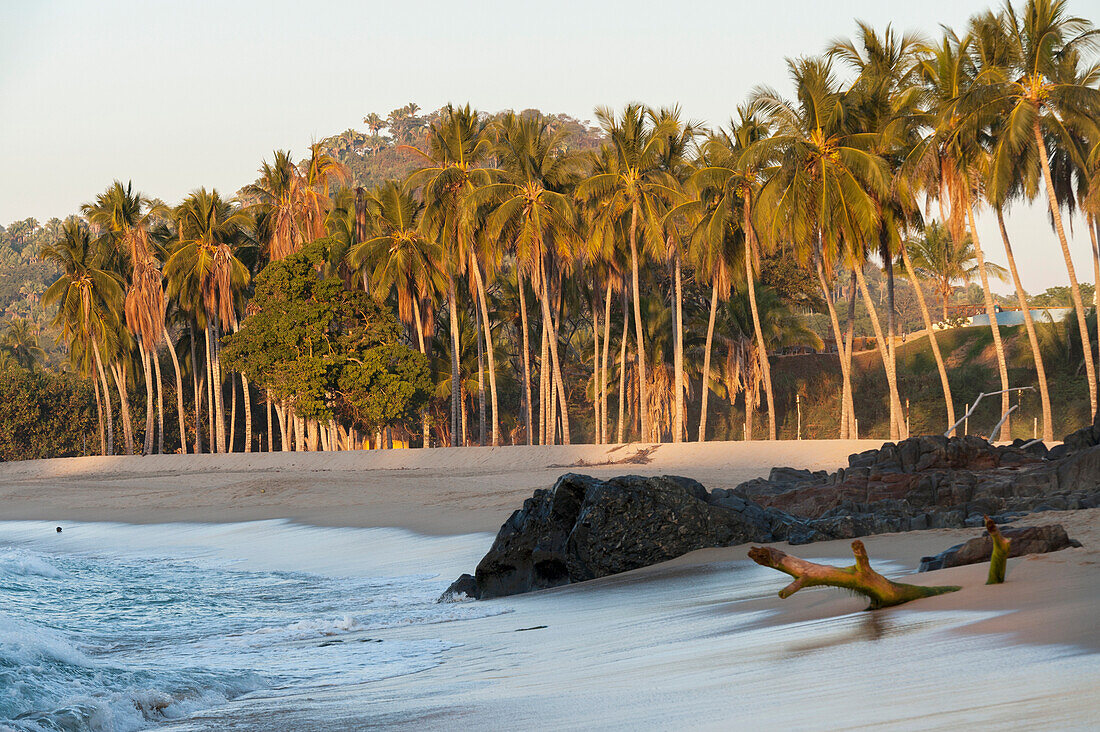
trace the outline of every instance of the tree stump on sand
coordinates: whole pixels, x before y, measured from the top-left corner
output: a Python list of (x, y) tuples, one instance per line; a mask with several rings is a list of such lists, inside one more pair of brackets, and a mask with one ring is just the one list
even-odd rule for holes
[(996, 524), (989, 516), (985, 516), (985, 528), (992, 540), (993, 546), (988, 577), (986, 584), (999, 584), (1005, 581), (1007, 562), (1009, 554), (1011, 540), (1003, 536)]
[(837, 567), (813, 563), (787, 554), (780, 550), (767, 547), (752, 547), (747, 555), (757, 563), (785, 573), (795, 578), (793, 582), (779, 592), (779, 597), (785, 599), (804, 587), (829, 586), (844, 588), (868, 597), (870, 601), (869, 609), (877, 609), (900, 604), (913, 600), (943, 594), (961, 589), (957, 586), (929, 587), (892, 582), (872, 569), (863, 543), (857, 539), (851, 544), (857, 564), (849, 567)]

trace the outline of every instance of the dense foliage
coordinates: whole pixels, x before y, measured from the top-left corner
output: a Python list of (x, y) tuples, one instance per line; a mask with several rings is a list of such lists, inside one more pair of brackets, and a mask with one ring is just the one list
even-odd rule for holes
[(296, 254), (267, 266), (257, 279), (249, 314), (238, 332), (226, 338), (222, 357), (225, 367), (243, 373), (256, 385), (280, 400), (292, 400), (300, 417), (327, 422), (337, 416), (368, 431), (413, 419), (426, 402), (430, 389), (427, 358), (401, 343), (400, 325), (390, 311), (380, 307), (367, 293), (347, 290), (337, 278), (317, 278), (315, 268), (322, 265), (330, 240), (317, 240)]
[[(53, 282), (41, 294), (74, 373), (95, 385), (107, 452), (209, 451), (273, 449), (361, 448), (364, 430), (420, 445), (653, 441), (790, 434), (791, 358), (827, 363), (839, 369), (835, 386), (824, 375), (812, 384), (829, 411), (823, 434), (903, 436), (922, 412), (938, 416), (920, 424), (952, 425), (973, 393), (1035, 386), (1037, 394), (1002, 396), (1002, 414), (1014, 398), (1023, 406), (1004, 426), (1005, 435), (1029, 435), (1041, 418), (1044, 437), (1053, 437), (1053, 402), (1088, 395), (1090, 413), (1097, 404), (1094, 304), (1068, 253), (1066, 222), (1100, 233), (1100, 99), (1092, 22), (1072, 15), (1065, 0), (1026, 0), (975, 16), (959, 31), (943, 29), (935, 40), (859, 24), (853, 37), (789, 62), (790, 92), (757, 87), (724, 128), (686, 120), (677, 108), (596, 109), (597, 126), (534, 110), (489, 114), (454, 104), (423, 115), (415, 104), (363, 118), (369, 134), (352, 129), (311, 146), (302, 161), (282, 149), (261, 164), (257, 180), (232, 196), (200, 187), (173, 207), (116, 181), (67, 222), (18, 222), (4, 231), (8, 249), (24, 263), (32, 235)], [(1070, 303), (1073, 313), (1065, 323), (1033, 322), (1012, 253), (1010, 207), (1018, 199), (1044, 202), (1055, 230), (1043, 245), (1064, 255), (1068, 285), (1031, 301)], [(26, 318), (7, 329), (0, 357), (26, 367), (42, 362), (40, 326)], [(1000, 242), (980, 241), (974, 212), (985, 210), (999, 220)], [(974, 346), (953, 342), (964, 319), (984, 313), (991, 325), (969, 333)], [(1020, 307), (1025, 326), (999, 327), (997, 310)], [(913, 336), (929, 345), (917, 358), (904, 357)], [(996, 298), (989, 281), (1011, 282), (1012, 296)], [(29, 281), (24, 301), (42, 288)]]
[(76, 456), (98, 452), (99, 444), (97, 432), (95, 399), (89, 383), (70, 374), (55, 374), (40, 370), (33, 371), (13, 366), (0, 369), (0, 461)]

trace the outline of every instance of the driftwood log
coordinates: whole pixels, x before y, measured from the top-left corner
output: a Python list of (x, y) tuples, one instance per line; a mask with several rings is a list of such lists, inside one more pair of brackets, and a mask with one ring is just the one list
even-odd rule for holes
[(985, 516), (985, 528), (992, 540), (993, 545), (988, 577), (986, 584), (999, 584), (1005, 581), (1007, 562), (1010, 550), (1011, 541), (1002, 534), (996, 524), (989, 516)]
[(930, 587), (892, 582), (871, 568), (866, 550), (862, 542), (857, 539), (851, 544), (856, 564), (849, 567), (837, 567), (810, 562), (787, 554), (780, 550), (768, 547), (752, 547), (747, 555), (757, 563), (793, 576), (795, 580), (779, 592), (779, 597), (785, 599), (804, 587), (829, 586), (844, 588), (868, 597), (870, 601), (869, 609), (883, 608), (922, 598), (943, 594), (961, 589), (957, 586), (936, 586)]

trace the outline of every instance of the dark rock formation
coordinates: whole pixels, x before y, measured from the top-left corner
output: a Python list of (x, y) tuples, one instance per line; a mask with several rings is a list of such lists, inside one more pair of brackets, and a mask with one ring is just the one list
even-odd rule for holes
[(1002, 525), (1034, 511), (1092, 508), (1100, 505), (1100, 425), (1075, 433), (1072, 450), (1050, 451), (1041, 443), (1016, 442), (998, 447), (978, 437), (920, 436), (850, 456), (848, 467), (829, 473), (775, 467), (767, 479), (752, 479), (731, 490), (711, 490), (688, 478), (623, 476), (605, 481), (574, 474), (564, 475), (551, 490), (539, 490), (505, 523), (472, 577), (465, 575), (446, 593), (482, 597), (496, 597), (601, 577), (663, 561), (696, 549), (752, 542), (787, 541), (792, 544), (909, 530), (982, 526), (986, 514)]
[(798, 484), (750, 481), (737, 487), (734, 492), (767, 508), (773, 508), (802, 519), (820, 533), (835, 538), (852, 538), (867, 534), (929, 528), (981, 526), (983, 515), (991, 515), (999, 523), (1009, 522), (1030, 511), (1075, 509), (1100, 506), (1100, 448), (1086, 447), (1054, 460), (1040, 442), (1024, 448), (1024, 441), (998, 447), (978, 437), (949, 438), (922, 435), (849, 457), (849, 467), (832, 474), (824, 481), (818, 478)]
[(492, 546), (476, 568), (472, 586), (466, 574), (450, 587), (446, 594), (490, 598), (542, 589), (614, 574), (664, 561), (701, 548), (784, 539), (795, 520), (776, 511), (769, 511), (727, 491), (709, 492), (694, 480), (669, 476), (655, 477), (625, 476), (603, 481), (585, 475), (566, 474), (549, 490), (538, 490), (503, 525)]
[[(1001, 529), (1001, 533), (1011, 541), (1009, 548), (1009, 558), (1032, 554), (1052, 552), (1071, 547), (1081, 547), (1080, 543), (1069, 538), (1064, 528), (1060, 525), (1049, 525), (1038, 527), (1014, 527)], [(989, 561), (992, 554), (993, 542), (987, 531), (982, 536), (951, 547), (937, 555), (922, 558), (918, 571), (922, 572)]]

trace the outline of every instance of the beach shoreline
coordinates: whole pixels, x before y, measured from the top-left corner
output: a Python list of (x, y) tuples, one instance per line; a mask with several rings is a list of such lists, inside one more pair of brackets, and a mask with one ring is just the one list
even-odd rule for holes
[(708, 488), (731, 488), (751, 478), (766, 477), (773, 466), (830, 470), (847, 464), (847, 455), (881, 446), (881, 441), (802, 441), (550, 446), (519, 446), (388, 450), (379, 451), (242, 453), (215, 455), (98, 456), (0, 463), (0, 518), (8, 520), (107, 521), (142, 524), (176, 522), (232, 522), (281, 518), (318, 526), (403, 528), (428, 535), (492, 532), (538, 488), (550, 488), (563, 473), (576, 472), (603, 478), (624, 474), (681, 475), (694, 478)]
[[(961, 591), (867, 614), (864, 600), (828, 588), (810, 589), (781, 601), (775, 594), (788, 578), (747, 561), (747, 545), (699, 550), (660, 564), (584, 583), (478, 603), (490, 613), (477, 619), (345, 634), (331, 642), (417, 643), (441, 639), (451, 646), (434, 668), (365, 684), (289, 695), (259, 703), (246, 697), (167, 725), (170, 730), (265, 728), (275, 721), (297, 729), (443, 729), (458, 725), (633, 728), (637, 726), (719, 728), (734, 724), (815, 728), (865, 724), (872, 718), (885, 727), (910, 728), (917, 714), (927, 727), (961, 726), (979, 720), (1006, 727), (1026, 720), (1081, 728), (1100, 721), (1086, 690), (1100, 682), (1095, 662), (1100, 642), (1094, 619), (1100, 600), (1100, 509), (1037, 512), (1020, 520), (1021, 525), (1060, 523), (1083, 547), (1009, 560), (1006, 584), (985, 586), (986, 563), (912, 575), (921, 558), (978, 535), (981, 529), (936, 529), (863, 537), (873, 565), (910, 583), (961, 585)], [(335, 572), (354, 541), (363, 560), (382, 561), (362, 544), (363, 528), (408, 531), (393, 548), (395, 573), (438, 572), (441, 586), (475, 553), (535, 488), (548, 488), (565, 471), (606, 477), (628, 473), (686, 475), (710, 489), (731, 487), (781, 466), (829, 471), (846, 464), (847, 455), (880, 446), (878, 441), (789, 441), (666, 445), (472, 448), (367, 452), (81, 458), (0, 464), (0, 520), (38, 520), (44, 538), (53, 522), (75, 521), (71, 541), (90, 531), (89, 523), (162, 524), (145, 541), (171, 549), (172, 537), (192, 531), (185, 524), (226, 524), (225, 530), (256, 538), (272, 531), (271, 543), (305, 541), (320, 564), (297, 569)], [(835, 540), (782, 549), (812, 560), (848, 563), (851, 543)], [(800, 683), (813, 699), (852, 699), (819, 707), (776, 690)], [(88, 540), (124, 542), (127, 531), (104, 524)], [(900, 673), (887, 698), (876, 700), (878, 676)], [(247, 541), (253, 556), (272, 557), (262, 541)]]

